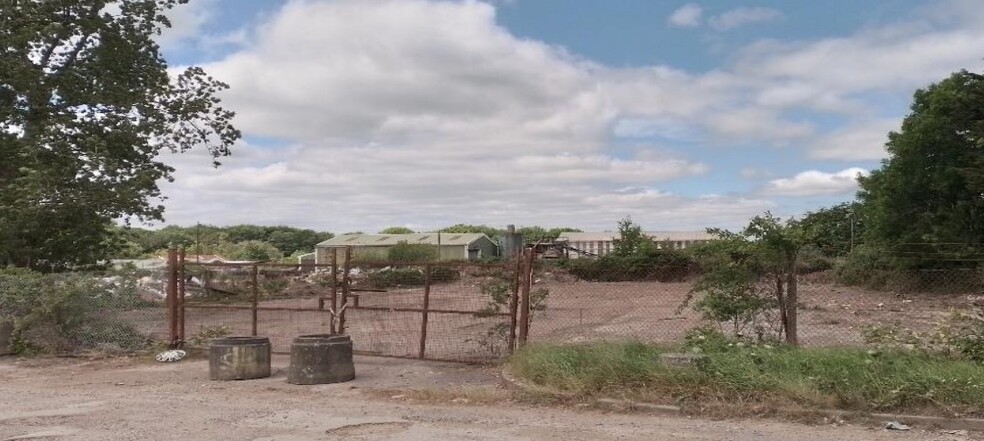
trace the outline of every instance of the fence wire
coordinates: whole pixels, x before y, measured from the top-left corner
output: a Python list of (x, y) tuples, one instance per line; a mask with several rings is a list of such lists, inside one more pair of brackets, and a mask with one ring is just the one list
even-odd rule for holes
[[(507, 355), (511, 336), (509, 304), (515, 292), (515, 269), (497, 265), (485, 265), (463, 262), (399, 263), (354, 262), (347, 266), (337, 266), (334, 275), (331, 266), (256, 265), (255, 273), (252, 265), (184, 265), (185, 333), (187, 342), (202, 342), (220, 335), (251, 335), (255, 327), (256, 335), (270, 337), (274, 352), (289, 352), (291, 340), (301, 335), (330, 333), (344, 326), (344, 332), (352, 337), (355, 351), (363, 354), (461, 361), (486, 361)], [(254, 300), (256, 312), (255, 325), (253, 317)]]
[(0, 271), (0, 328), (7, 328), (3, 336), (8, 349), (22, 353), (75, 354), (92, 351), (112, 352), (141, 350), (166, 340), (168, 331), (163, 289), (164, 271), (136, 271), (86, 272), (44, 274), (22, 271)]
[[(629, 340), (668, 345), (681, 344), (689, 330), (699, 327), (711, 327), (726, 333), (734, 333), (736, 328), (732, 322), (719, 322), (708, 318), (698, 306), (703, 294), (693, 289), (701, 273), (692, 270), (670, 269), (648, 269), (640, 280), (619, 280), (622, 276), (608, 277), (617, 281), (591, 281), (584, 278), (602, 278), (591, 274), (579, 279), (563, 265), (541, 264), (535, 269), (533, 291), (540, 289), (548, 294), (544, 309), (534, 312), (529, 337), (531, 342), (570, 343)], [(945, 327), (953, 316), (981, 309), (984, 304), (984, 279), (977, 270), (929, 270), (921, 271), (868, 272), (863, 279), (844, 280), (830, 271), (798, 275), (798, 335), (800, 344), (815, 347), (865, 346), (875, 344), (881, 332), (929, 335)], [(767, 306), (741, 327), (739, 333), (748, 338), (776, 338), (779, 327), (776, 302), (766, 298)], [(641, 274), (637, 268), (627, 268), (624, 272), (614, 271), (616, 275)]]

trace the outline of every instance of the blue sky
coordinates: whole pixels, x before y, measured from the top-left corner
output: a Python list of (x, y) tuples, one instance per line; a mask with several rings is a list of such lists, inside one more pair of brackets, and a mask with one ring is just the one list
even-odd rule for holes
[(659, 1), (517, 0), (485, 2), (354, 0), (324, 1), (194, 0), (171, 13), (175, 25), (159, 40), (172, 67), (199, 64), (232, 87), (224, 96), (246, 138), (221, 169), (212, 169), (195, 153), (166, 159), (178, 168), (176, 183), (165, 185), (168, 224), (241, 223), (287, 224), (329, 230), (373, 230), (396, 224), (424, 230), (454, 223), (569, 225), (593, 230), (611, 229), (619, 218), (628, 215), (653, 230), (735, 227), (765, 209), (787, 217), (853, 198), (854, 177), (876, 167), (884, 156), (885, 133), (898, 127), (913, 91), (960, 69), (980, 71), (984, 52), (984, 14), (974, 0), (926, 1)]

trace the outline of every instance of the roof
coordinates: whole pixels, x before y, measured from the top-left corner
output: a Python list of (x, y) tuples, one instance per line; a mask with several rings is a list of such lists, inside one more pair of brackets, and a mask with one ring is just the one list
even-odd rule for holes
[[(691, 241), (712, 240), (717, 237), (705, 231), (648, 231), (643, 233), (657, 241)], [(611, 241), (619, 236), (619, 232), (582, 232), (576, 233), (572, 232), (560, 234), (559, 240), (566, 240), (569, 242)]]
[(417, 244), (438, 245), (438, 236), (440, 236), (440, 245), (445, 246), (467, 246), (483, 238), (490, 240), (487, 236), (481, 233), (433, 233), (417, 233), (415, 234), (361, 234), (341, 235), (319, 243), (317, 247), (372, 246), (392, 246), (402, 242), (410, 244)]
[(138, 269), (146, 270), (155, 269), (161, 269), (166, 268), (167, 264), (166, 260), (162, 258), (150, 258), (148, 259), (112, 259), (111, 262), (114, 267), (121, 267), (129, 265), (132, 265)]

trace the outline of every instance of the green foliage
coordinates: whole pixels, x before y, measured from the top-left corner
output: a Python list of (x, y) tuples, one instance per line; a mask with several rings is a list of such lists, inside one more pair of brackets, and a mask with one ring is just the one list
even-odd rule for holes
[[(981, 227), (984, 216), (984, 172), (984, 84), (984, 76), (961, 70), (942, 81), (915, 92), (909, 115), (903, 121), (901, 131), (890, 133), (887, 145), (888, 159), (867, 177), (860, 179), (861, 190), (858, 195), (863, 207), (863, 217), (866, 225), (864, 237), (866, 243), (878, 246), (900, 256), (935, 256), (929, 259), (898, 259), (894, 262), (902, 266), (918, 268), (959, 266), (984, 243), (984, 231)], [(942, 254), (937, 247), (941, 244), (952, 244)]]
[(193, 336), (189, 340), (189, 344), (194, 347), (208, 347), (212, 342), (214, 340), (228, 336), (232, 334), (232, 328), (224, 325), (219, 325), (215, 326), (204, 326)]
[(389, 248), (387, 252), (387, 260), (391, 262), (411, 263), (422, 262), (429, 262), (437, 260), (438, 256), (438, 247), (426, 244), (410, 244), (404, 241), (402, 241)]
[(701, 407), (722, 401), (729, 406), (775, 402), (782, 406), (794, 402), (809, 407), (872, 411), (905, 411), (933, 409), (948, 414), (967, 412), (978, 415), (984, 402), (984, 365), (970, 362), (956, 361), (910, 353), (882, 352), (847, 349), (800, 349), (788, 346), (751, 345), (719, 335), (707, 334), (704, 353), (707, 361), (694, 370), (665, 367), (656, 361), (662, 349), (637, 343), (617, 344), (610, 343), (570, 346), (530, 346), (518, 352), (509, 362), (514, 373), (534, 384), (574, 393), (581, 397), (617, 395), (645, 399), (672, 400)]
[(882, 349), (897, 351), (901, 350), (918, 352), (930, 356), (938, 356), (955, 357), (984, 363), (984, 307), (977, 307), (975, 311), (955, 311), (949, 316), (937, 322), (932, 330), (920, 332), (904, 327), (900, 324), (866, 326), (862, 332), (866, 344)]
[[(119, 251), (114, 252), (113, 258), (137, 258), (158, 255), (171, 246), (184, 247), (190, 256), (197, 253), (206, 254), (217, 254), (230, 259), (252, 260), (241, 255), (267, 257), (271, 260), (297, 253), (308, 253), (313, 251), (316, 244), (333, 237), (332, 233), (282, 226), (237, 225), (226, 227), (218, 227), (210, 225), (198, 225), (190, 227), (170, 226), (157, 230), (134, 228), (111, 227), (112, 234), (120, 241)], [(238, 244), (262, 242), (271, 245), (276, 251), (261, 245), (262, 251), (252, 246), (244, 252)]]
[(6, 2), (0, 12), (0, 97), (0, 128), (0, 165), (0, 263), (50, 270), (89, 264), (108, 258), (113, 249), (106, 239), (111, 235), (106, 226), (116, 219), (162, 219), (161, 193), (158, 183), (173, 179), (173, 168), (161, 161), (165, 153), (204, 148), (216, 164), (242, 135), (231, 124), (234, 113), (221, 107), (218, 94), (228, 86), (209, 76), (200, 67), (188, 67), (182, 72), (170, 73), (155, 38), (169, 23), (165, 14), (181, 0), (129, 0), (114, 13), (103, 13), (109, 1), (36, 1)]
[[(799, 251), (806, 239), (798, 223), (791, 221), (784, 222), (767, 212), (763, 215), (754, 217), (742, 231), (737, 233), (723, 230), (709, 230), (720, 239), (695, 247), (693, 251), (702, 269), (701, 277), (691, 290), (691, 295), (700, 297), (693, 306), (707, 318), (721, 322), (728, 322), (736, 336), (751, 326), (760, 337), (771, 336), (774, 329), (785, 334), (788, 342), (795, 345), (797, 338), (796, 326), (798, 295), (796, 276)], [(680, 308), (687, 306), (691, 300), (689, 296)], [(766, 314), (774, 309), (777, 314)]]
[(611, 253), (595, 259), (582, 258), (568, 261), (564, 264), (572, 274), (583, 280), (602, 282), (637, 281), (653, 280), (663, 282), (676, 282), (683, 281), (695, 271), (694, 262), (686, 251), (674, 249), (668, 246), (661, 247), (642, 232), (641, 227), (633, 223), (631, 219), (627, 217), (619, 222), (619, 239), (614, 240), (614, 247)]
[(278, 259), (283, 257), (283, 253), (273, 245), (259, 240), (249, 240), (240, 242), (226, 248), (221, 254), (225, 257), (234, 260), (267, 261)]
[(23, 353), (62, 353), (104, 345), (115, 345), (129, 350), (145, 348), (149, 343), (148, 338), (119, 318), (120, 313), (146, 306), (139, 298), (132, 277), (124, 274), (106, 278), (96, 274), (75, 273), (55, 274), (42, 274), (24, 269), (9, 268), (0, 270), (0, 321), (14, 322), (14, 350)]
[(695, 263), (685, 251), (670, 249), (659, 249), (653, 248), (646, 250), (646, 254), (640, 254), (622, 257), (609, 254), (596, 259), (573, 259), (564, 263), (568, 270), (579, 279), (598, 282), (643, 281), (676, 282), (684, 281), (696, 271)]
[(502, 230), (493, 227), (482, 225), (477, 225), (458, 224), (440, 229), (439, 232), (444, 233), (482, 233), (494, 240), (498, 237)]
[(619, 221), (618, 225), (619, 237), (614, 240), (611, 255), (618, 257), (626, 257), (645, 254), (648, 254), (657, 247), (652, 239), (645, 235), (641, 226), (634, 223), (630, 217), (626, 217)]
[(522, 234), (526, 243), (534, 243), (540, 241), (548, 241), (557, 239), (562, 234), (568, 232), (581, 232), (581, 230), (576, 228), (566, 227), (545, 228), (538, 226), (525, 226), (517, 229), (516, 232)]
[(530, 345), (517, 352), (510, 361), (510, 369), (519, 376), (536, 384), (550, 387), (562, 391), (586, 395), (604, 394), (636, 388), (644, 388), (652, 384), (652, 373), (660, 352), (658, 348), (638, 343), (600, 343), (588, 345), (552, 346), (538, 345)]
[(863, 244), (865, 221), (860, 217), (862, 210), (861, 205), (856, 202), (839, 204), (834, 206), (806, 213), (799, 221), (799, 226), (802, 230), (805, 238), (804, 245), (810, 246), (820, 252), (822, 256), (831, 257), (841, 257), (850, 253), (853, 247)]
[[(424, 270), (419, 268), (386, 268), (381, 270), (368, 273), (367, 276), (370, 284), (373, 288), (382, 289), (393, 287), (400, 287), (421, 286), (425, 285), (426, 279), (426, 275)], [(438, 266), (432, 266), (430, 279), (432, 283), (444, 283), (456, 280), (460, 277), (460, 272), (456, 269), (448, 267)]]
[(379, 232), (379, 234), (411, 234), (416, 233), (412, 229), (405, 227), (400, 227), (397, 226), (393, 227), (389, 227), (384, 229)]

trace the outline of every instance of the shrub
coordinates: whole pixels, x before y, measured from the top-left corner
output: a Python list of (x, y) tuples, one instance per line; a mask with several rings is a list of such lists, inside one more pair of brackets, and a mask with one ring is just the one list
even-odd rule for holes
[(372, 287), (380, 289), (399, 286), (419, 286), (425, 284), (425, 276), (422, 270), (409, 268), (388, 268), (378, 271), (368, 273), (367, 277), (369, 282)]
[(568, 261), (566, 265), (571, 273), (580, 279), (589, 281), (602, 282), (642, 281), (677, 282), (685, 280), (695, 272), (696, 266), (687, 254), (677, 250), (655, 250), (650, 253), (630, 256), (622, 256), (608, 255), (595, 259), (575, 259)]
[(387, 251), (387, 260), (392, 262), (411, 263), (435, 261), (438, 257), (438, 252), (435, 246), (424, 244), (410, 244), (402, 240)]
[(147, 305), (138, 296), (133, 278), (120, 275), (109, 277), (99, 277), (93, 274), (54, 274), (46, 275), (22, 269), (0, 269), (0, 321), (14, 322), (13, 349), (20, 353), (60, 353), (106, 345), (112, 345), (131, 350), (143, 348), (149, 344), (147, 337), (141, 334), (131, 325), (120, 319), (119, 314), (124, 311)]
[(915, 331), (904, 327), (897, 323), (888, 325), (873, 325), (865, 327), (862, 332), (865, 343), (879, 349), (913, 351), (936, 356), (940, 355), (954, 357), (958, 357), (977, 362), (984, 362), (984, 307), (980, 307), (976, 311), (968, 312), (956, 311), (936, 324), (932, 330), (924, 332)]
[[(426, 275), (423, 269), (415, 267), (413, 268), (385, 268), (381, 270), (368, 273), (367, 277), (370, 285), (380, 289), (399, 286), (421, 286), (425, 284), (426, 280)], [(431, 269), (431, 283), (444, 283), (456, 280), (460, 277), (460, 272), (454, 268), (439, 266), (433, 266)]]

